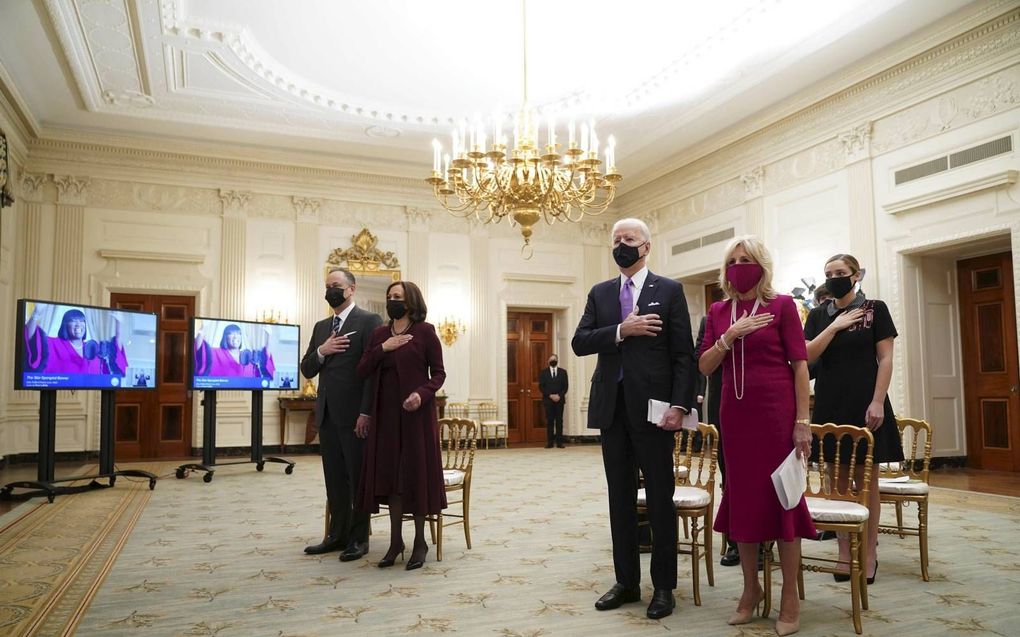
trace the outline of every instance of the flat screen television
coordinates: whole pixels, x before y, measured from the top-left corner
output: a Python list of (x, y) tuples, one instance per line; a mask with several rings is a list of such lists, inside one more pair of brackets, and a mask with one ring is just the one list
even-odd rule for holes
[(17, 302), (17, 346), (15, 350), (15, 388), (24, 390), (69, 389), (154, 389), (157, 384), (157, 315), (150, 313), (29, 299), (22, 299)]
[(191, 324), (191, 341), (192, 345), (189, 388), (197, 390), (297, 390), (300, 355), (300, 327), (295, 325), (194, 317)]

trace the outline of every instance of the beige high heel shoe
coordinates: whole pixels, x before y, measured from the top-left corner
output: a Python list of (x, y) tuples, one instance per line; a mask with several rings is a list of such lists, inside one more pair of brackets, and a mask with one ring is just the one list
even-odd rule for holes
[(791, 622), (785, 622), (777, 619), (775, 627), (776, 632), (780, 637), (784, 637), (799, 632), (799, 618)]
[(733, 614), (728, 621), (728, 625), (740, 625), (750, 623), (753, 619), (764, 598), (764, 593), (763, 589), (759, 588), (756, 598), (748, 609), (742, 610), (738, 609)]

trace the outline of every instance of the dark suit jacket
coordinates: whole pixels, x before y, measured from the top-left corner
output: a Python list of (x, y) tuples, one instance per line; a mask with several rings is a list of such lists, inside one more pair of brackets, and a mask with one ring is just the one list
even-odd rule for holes
[(654, 337), (642, 336), (630, 337), (616, 344), (616, 330), (621, 321), (619, 300), (620, 276), (594, 286), (589, 293), (584, 311), (571, 343), (574, 353), (579, 356), (598, 354), (598, 362), (592, 380), (588, 411), (588, 428), (604, 429), (612, 425), (616, 401), (619, 375), (622, 367), (628, 421), (636, 428), (656, 426), (647, 422), (647, 401), (652, 398), (689, 410), (693, 406), (698, 377), (692, 339), (689, 314), (683, 288), (679, 282), (656, 275), (649, 271), (636, 303), (640, 314), (658, 314), (663, 321), (662, 330)]
[(332, 321), (332, 316), (315, 323), (309, 345), (300, 365), (303, 376), (309, 378), (319, 375), (317, 402), (315, 413), (317, 427), (322, 428), (324, 415), (328, 412), (331, 423), (341, 428), (353, 428), (360, 413), (368, 414), (371, 404), (371, 384), (362, 380), (356, 373), (356, 367), (369, 343), (372, 333), (382, 322), (381, 316), (362, 309), (356, 305), (340, 328), (341, 333), (358, 332), (350, 336), (350, 346), (346, 351), (326, 356), (323, 363), (319, 363), (316, 349), (329, 337)]
[(558, 367), (555, 378), (552, 376), (551, 369), (547, 366), (540, 372), (539, 379), (539, 387), (542, 394), (544, 402), (552, 402), (549, 396), (554, 393), (561, 397), (560, 403), (563, 403), (562, 399), (568, 391), (569, 383), (566, 370)]

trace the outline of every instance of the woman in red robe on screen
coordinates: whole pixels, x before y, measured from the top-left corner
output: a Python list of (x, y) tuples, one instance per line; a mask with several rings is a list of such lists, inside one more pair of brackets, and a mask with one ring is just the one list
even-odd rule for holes
[(235, 324), (230, 324), (224, 330), (219, 347), (209, 347), (201, 330), (195, 337), (195, 367), (197, 375), (227, 377), (274, 378), (275, 366), (272, 356), (268, 351), (268, 333), (266, 337), (266, 344), (257, 349), (242, 349), (243, 342), (241, 328)]
[(45, 373), (68, 374), (124, 375), (128, 365), (120, 337), (120, 319), (113, 313), (115, 332), (111, 340), (101, 342), (87, 339), (86, 315), (80, 310), (72, 309), (64, 312), (57, 337), (48, 336), (39, 326), (42, 310), (41, 305), (37, 305), (25, 327), (27, 369)]

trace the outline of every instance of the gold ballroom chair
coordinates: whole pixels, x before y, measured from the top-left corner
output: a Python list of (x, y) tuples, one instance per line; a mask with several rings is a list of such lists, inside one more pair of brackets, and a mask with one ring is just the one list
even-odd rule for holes
[[(903, 447), (905, 459), (903, 463), (881, 463), (878, 484), (881, 502), (895, 505), (897, 525), (879, 524), (879, 533), (897, 535), (901, 538), (909, 535), (918, 537), (922, 580), (929, 581), (928, 564), (928, 522), (929, 472), (932, 450), (932, 427), (928, 421), (897, 417), (896, 421)], [(903, 506), (910, 503), (917, 504), (917, 527), (905, 527), (903, 521)]]
[[(441, 511), (438, 515), (428, 517), (434, 543), (437, 547), (437, 561), (441, 561), (443, 554), (443, 529), (447, 526), (462, 524), (467, 548), (471, 550), (470, 525), (470, 495), (474, 456), (477, 446), (477, 426), (475, 421), (461, 418), (445, 418), (439, 420), (442, 451), (444, 480), (449, 507), (460, 503), (462, 511), (458, 514)], [(458, 500), (449, 499), (454, 495), (460, 493)], [(446, 518), (456, 518), (450, 522)]]
[(498, 419), (498, 405), (494, 402), (479, 402), (477, 405), (477, 413), (480, 424), (480, 439), (484, 441), (485, 449), (489, 449), (489, 440), (492, 439), (497, 447), (502, 439), (504, 447), (508, 447), (508, 430), (507, 423)]
[[(809, 466), (806, 493), (806, 502), (817, 530), (844, 533), (849, 537), (851, 554), (850, 581), (853, 622), (856, 634), (862, 634), (861, 610), (868, 610), (867, 582), (865, 566), (867, 562), (868, 490), (872, 468), (874, 441), (872, 433), (866, 428), (828, 423), (823, 425), (810, 424), (812, 436), (823, 450), (826, 437), (835, 441), (835, 463), (826, 463), (823, 456)], [(805, 596), (803, 572), (837, 573), (838, 559), (805, 556), (802, 552), (798, 581), (799, 598), (803, 600)], [(768, 543), (763, 560), (765, 606), (761, 616), (767, 617), (771, 611), (772, 599), (771, 583), (772, 575), (772, 543)], [(858, 484), (853, 478), (857, 464), (857, 454), (852, 452), (864, 444), (865, 454), (862, 483)], [(851, 450), (849, 466), (838, 463), (841, 450), (848, 445)]]
[[(715, 479), (717, 463), (718, 431), (714, 425), (700, 423), (697, 431), (683, 429), (675, 432), (674, 459), (675, 488), (673, 500), (677, 510), (678, 522), (682, 522), (683, 536), (678, 539), (677, 551), (691, 556), (693, 593), (695, 605), (701, 606), (700, 585), (700, 561), (704, 559), (709, 586), (714, 586), (712, 547)], [(637, 500), (639, 516), (647, 512), (645, 488), (638, 490)], [(703, 533), (703, 539), (698, 538)]]

